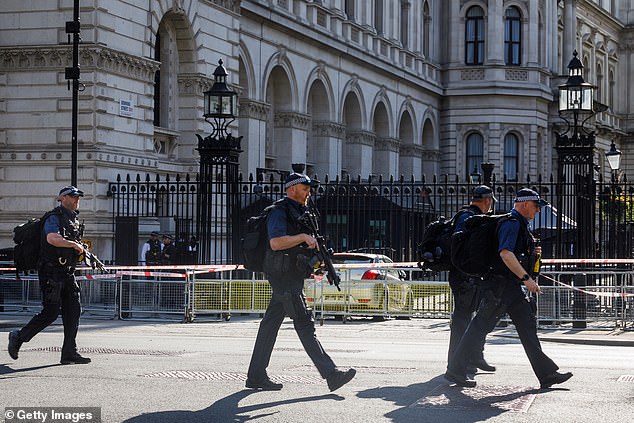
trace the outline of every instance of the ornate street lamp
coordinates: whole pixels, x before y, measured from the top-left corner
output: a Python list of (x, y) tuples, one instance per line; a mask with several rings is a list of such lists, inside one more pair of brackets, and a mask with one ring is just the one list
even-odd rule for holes
[[(593, 97), (594, 87), (583, 79), (583, 66), (575, 49), (568, 66), (569, 74), (566, 83), (559, 86), (559, 116), (567, 123), (567, 129), (563, 134), (555, 133), (558, 164), (557, 169), (557, 233), (555, 243), (557, 249), (556, 258), (568, 258), (571, 251), (574, 258), (592, 258), (596, 255), (595, 240), (596, 212), (595, 208), (596, 192), (596, 182), (593, 177), (595, 136), (593, 131), (584, 129), (584, 124), (595, 114)], [(579, 321), (572, 322), (575, 328), (585, 327), (586, 306), (584, 297), (575, 293), (575, 306), (572, 313)], [(576, 225), (575, 230), (564, 238), (563, 215), (572, 217)], [(574, 275), (574, 286), (592, 285), (594, 281), (582, 275)], [(568, 119), (572, 116), (572, 122)]]
[(615, 178), (615, 173), (619, 172), (620, 167), (621, 155), (621, 151), (617, 149), (613, 141), (611, 144), (610, 150), (605, 153), (606, 158), (610, 167), (612, 171), (612, 175), (613, 181)]
[[(239, 240), (239, 209), (240, 211), (238, 163), (241, 150), (240, 145), (242, 137), (234, 137), (227, 129), (237, 116), (237, 94), (227, 84), (228, 73), (223, 65), (223, 61), (219, 60), (213, 75), (215, 80), (210, 90), (204, 92), (204, 108), (203, 117), (212, 127), (212, 132), (204, 138), (198, 134), (198, 151), (200, 155), (199, 188), (197, 200), (197, 212), (196, 221), (199, 244), (199, 263), (230, 263), (239, 257), (239, 244), (233, 241), (236, 236)], [(224, 236), (225, 242), (215, 242), (220, 233)]]
[(226, 80), (228, 74), (223, 64), (223, 60), (218, 60), (219, 64), (213, 73), (214, 77), (214, 83), (210, 90), (204, 92), (204, 117), (206, 121), (212, 125), (213, 130), (212, 135), (216, 135), (220, 137), (228, 135), (227, 128), (230, 123), (234, 121), (237, 113), (237, 94), (227, 85)]
[[(576, 49), (573, 53), (573, 58), (569, 63), (568, 67), (569, 71), (569, 77), (565, 84), (559, 86), (559, 114), (568, 126), (565, 132), (557, 137), (557, 143), (567, 145), (571, 144), (576, 145), (594, 145), (594, 134), (583, 129), (583, 125), (588, 119), (594, 115), (594, 111), (593, 107), (594, 103), (593, 95), (595, 87), (584, 80), (583, 75), (583, 65), (579, 59)], [(573, 119), (572, 126), (566, 115), (572, 115)], [(572, 137), (566, 135), (572, 128)], [(580, 118), (584, 118), (583, 122), (579, 123)]]

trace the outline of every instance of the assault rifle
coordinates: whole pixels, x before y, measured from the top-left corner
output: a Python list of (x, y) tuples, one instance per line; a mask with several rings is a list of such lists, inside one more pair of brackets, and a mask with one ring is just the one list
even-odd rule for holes
[(334, 285), (341, 292), (340, 283), (340, 278), (334, 267), (332, 260), (333, 250), (327, 247), (326, 244), (325, 237), (320, 232), (319, 227), (319, 223), (320, 214), (311, 198), (308, 199), (308, 210), (303, 215), (298, 218), (299, 222), (309, 230), (311, 234), (317, 240), (318, 246), (317, 256), (321, 262), (325, 267), (327, 272), (326, 276), (330, 285)]
[(100, 261), (96, 255), (89, 251), (87, 243), (82, 242), (82, 244), (84, 251), (80, 256), (80, 260), (85, 264), (90, 267), (94, 270), (97, 269), (101, 271), (106, 271), (105, 265)]

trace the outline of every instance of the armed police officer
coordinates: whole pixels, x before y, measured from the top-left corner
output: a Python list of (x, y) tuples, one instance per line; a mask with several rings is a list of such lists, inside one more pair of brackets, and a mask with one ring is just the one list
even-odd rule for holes
[(152, 231), (150, 235), (150, 239), (146, 241), (143, 245), (141, 252), (141, 265), (151, 266), (153, 265), (157, 265), (161, 263), (161, 254), (163, 245), (159, 238), (160, 234), (156, 231)]
[(475, 386), (476, 382), (468, 377), (466, 370), (470, 358), (477, 353), (480, 347), (480, 340), (493, 329), (498, 319), (506, 312), (511, 318), (533, 370), (539, 380), (541, 388), (548, 388), (555, 384), (563, 383), (573, 376), (571, 372), (563, 373), (558, 372), (559, 367), (543, 352), (538, 338), (535, 311), (522, 286), (530, 293), (539, 294), (541, 289), (534, 279), (530, 265), (530, 257), (536, 253), (541, 253), (541, 248), (535, 246), (535, 241), (527, 225), (547, 202), (541, 198), (533, 189), (523, 188), (517, 191), (513, 209), (509, 217), (501, 220), (497, 228), (497, 253), (494, 257), (491, 273), (482, 280), (482, 298), (478, 310), (450, 360), (445, 377), (449, 380), (461, 386)]
[(311, 275), (314, 252), (318, 245), (316, 238), (306, 233), (306, 229), (300, 223), (300, 218), (307, 210), (306, 205), (311, 193), (311, 187), (316, 187), (319, 183), (300, 173), (291, 173), (285, 180), (286, 197), (276, 202), (267, 219), (267, 230), (269, 242), (265, 257), (265, 268), (272, 291), (272, 297), (259, 328), (247, 375), (246, 388), (263, 390), (280, 390), (283, 386), (270, 380), (266, 372), (279, 330), (284, 319), (288, 315), (293, 321), (294, 328), (305, 350), (323, 378), (326, 379), (329, 389), (333, 391), (348, 383), (356, 374), (355, 369), (339, 370), (316, 338), (314, 320), (311, 313), (307, 308), (303, 291), (304, 279)]
[(90, 363), (90, 358), (81, 356), (77, 351), (76, 340), (80, 316), (80, 290), (74, 275), (77, 262), (84, 249), (81, 242), (83, 227), (77, 218), (80, 199), (85, 193), (73, 186), (66, 186), (60, 190), (57, 199), (61, 204), (44, 220), (41, 239), (40, 258), (38, 264), (38, 274), (43, 307), (40, 313), (36, 315), (21, 330), (10, 332), (8, 350), (10, 357), (17, 360), (19, 350), (23, 342), (28, 342), (37, 334), (56, 320), (61, 311), (64, 333), (64, 337), (61, 355), (61, 364), (83, 364)]
[[(479, 303), (479, 285), (477, 280), (464, 274), (452, 266), (448, 274), (449, 283), (454, 299), (454, 310), (451, 317), (450, 328), (450, 339), (448, 353), (448, 362), (450, 360), (468, 326)], [(482, 184), (474, 189), (471, 203), (457, 212), (454, 218), (454, 233), (464, 230), (466, 218), (478, 214), (484, 214), (490, 212), (496, 199), (491, 188)], [(470, 373), (479, 369), (487, 371), (495, 371), (495, 367), (487, 363), (483, 356), (485, 338), (483, 338), (479, 350), (476, 355), (470, 358), (468, 369)]]

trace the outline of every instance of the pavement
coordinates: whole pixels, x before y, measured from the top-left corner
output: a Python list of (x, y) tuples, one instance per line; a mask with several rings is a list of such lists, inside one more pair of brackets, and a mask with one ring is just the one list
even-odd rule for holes
[(281, 391), (261, 392), (245, 389), (246, 371), (260, 319), (257, 315), (233, 316), (229, 322), (210, 318), (186, 324), (159, 320), (125, 321), (82, 316), (78, 338), (79, 352), (92, 358), (90, 365), (59, 365), (63, 328), (59, 320), (21, 348), (19, 360), (11, 360), (6, 351), (7, 332), (23, 325), (33, 316), (29, 313), (1, 313), (0, 320), (0, 413), (5, 412), (5, 422), (43, 422), (42, 418), (9, 419), (6, 413), (38, 407), (41, 413), (73, 406), (69, 411), (99, 413), (99, 420), (82, 419), (68, 413), (66, 421), (154, 423), (159, 422), (357, 422), (534, 422), (630, 422), (634, 411), (634, 362), (629, 347), (634, 346), (634, 332), (630, 321), (628, 330), (606, 326), (582, 330), (566, 327), (540, 329), (539, 334), (545, 352), (566, 371), (573, 371), (575, 376), (564, 384), (548, 390), (540, 390), (512, 326), (496, 328), (488, 338), (485, 353), (488, 361), (498, 367), (497, 372), (477, 374), (477, 388), (458, 388), (443, 379), (450, 323), (445, 319), (388, 320), (380, 322), (359, 318), (344, 323), (327, 318), (323, 326), (317, 325), (317, 337), (340, 368), (355, 367), (359, 373), (349, 384), (331, 393), (305, 354), (288, 318), (281, 327), (269, 369), (270, 378), (285, 385)]

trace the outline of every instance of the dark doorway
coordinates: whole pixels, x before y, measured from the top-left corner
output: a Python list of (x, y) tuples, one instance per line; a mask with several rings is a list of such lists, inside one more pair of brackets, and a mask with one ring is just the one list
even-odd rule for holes
[(115, 230), (115, 261), (117, 265), (137, 265), (139, 253), (138, 248), (139, 243), (138, 228), (138, 217), (125, 217), (117, 216), (115, 220), (116, 227)]

